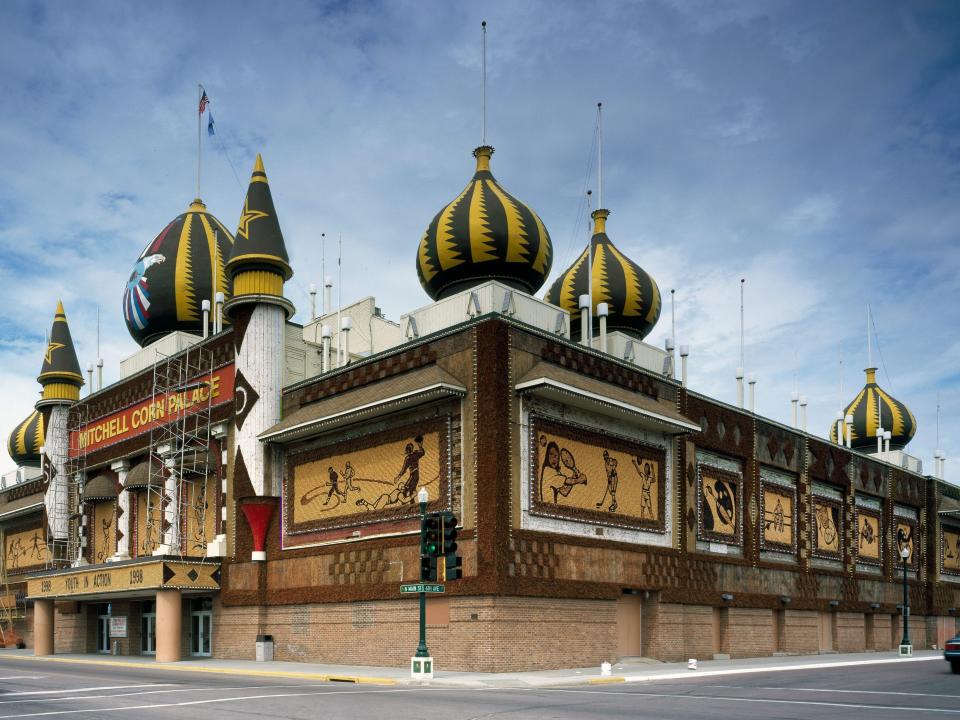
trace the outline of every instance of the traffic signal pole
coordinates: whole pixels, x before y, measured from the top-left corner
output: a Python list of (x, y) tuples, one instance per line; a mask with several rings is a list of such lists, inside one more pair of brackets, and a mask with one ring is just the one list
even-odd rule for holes
[[(419, 641), (415, 657), (430, 657), (426, 642), (426, 592), (419, 592)], [(422, 525), (425, 523), (428, 500), (428, 496), (425, 489), (422, 488), (418, 496)]]

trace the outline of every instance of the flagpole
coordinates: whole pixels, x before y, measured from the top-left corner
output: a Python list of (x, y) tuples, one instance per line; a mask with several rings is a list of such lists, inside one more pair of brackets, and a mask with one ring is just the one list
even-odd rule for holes
[(198, 84), (198, 102), (197, 106), (198, 110), (197, 115), (197, 147), (198, 151), (197, 162), (197, 184), (196, 197), (198, 201), (201, 197), (200, 193), (201, 177), (201, 126), (202, 114), (199, 110), (200, 104), (202, 101), (203, 88), (201, 84)]

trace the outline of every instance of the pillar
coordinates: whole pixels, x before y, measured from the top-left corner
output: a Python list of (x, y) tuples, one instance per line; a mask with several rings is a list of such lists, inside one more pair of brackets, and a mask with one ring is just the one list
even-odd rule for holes
[(54, 655), (54, 616), (55, 608), (53, 599), (44, 599), (34, 601), (34, 655), (39, 656)]
[(129, 460), (122, 460), (113, 463), (110, 468), (118, 473), (118, 477), (121, 488), (118, 499), (117, 519), (116, 523), (117, 531), (117, 547), (116, 552), (112, 559), (114, 561), (121, 561), (130, 559), (130, 543), (132, 514), (130, 508), (130, 492), (126, 490), (125, 486), (130, 466)]
[(181, 590), (167, 589), (157, 591), (156, 600), (156, 662), (176, 662), (181, 660), (182, 610)]

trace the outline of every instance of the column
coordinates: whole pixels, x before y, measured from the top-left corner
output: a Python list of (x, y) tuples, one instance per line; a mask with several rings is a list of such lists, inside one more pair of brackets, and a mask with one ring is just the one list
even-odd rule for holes
[(54, 602), (51, 598), (34, 601), (34, 655), (39, 656), (54, 655)]
[(176, 662), (181, 660), (182, 610), (181, 591), (172, 589), (157, 590), (156, 601), (156, 662)]
[(130, 467), (130, 463), (124, 459), (111, 464), (111, 470), (117, 472), (121, 489), (118, 496), (117, 525), (117, 545), (116, 552), (110, 560), (114, 561), (121, 561), (130, 559), (129, 547), (131, 530), (130, 493), (124, 489)]

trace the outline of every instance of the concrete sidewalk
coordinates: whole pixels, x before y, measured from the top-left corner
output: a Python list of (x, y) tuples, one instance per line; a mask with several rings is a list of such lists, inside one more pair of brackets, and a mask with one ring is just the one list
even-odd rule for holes
[(35, 657), (30, 650), (0, 649), (0, 660), (67, 663), (169, 671), (219, 674), (387, 685), (420, 685), (483, 688), (533, 688), (614, 683), (670, 681), (702, 677), (868, 665), (942, 660), (942, 653), (935, 651), (919, 651), (911, 659), (900, 659), (895, 652), (768, 657), (738, 660), (700, 661), (698, 670), (689, 670), (685, 663), (661, 663), (656, 661), (640, 660), (613, 664), (610, 676), (602, 676), (600, 667), (509, 673), (486, 673), (438, 671), (433, 681), (415, 681), (410, 678), (408, 668), (335, 665), (277, 661), (262, 663), (240, 660), (208, 659), (192, 659), (174, 663), (158, 663), (143, 657), (69, 654)]

